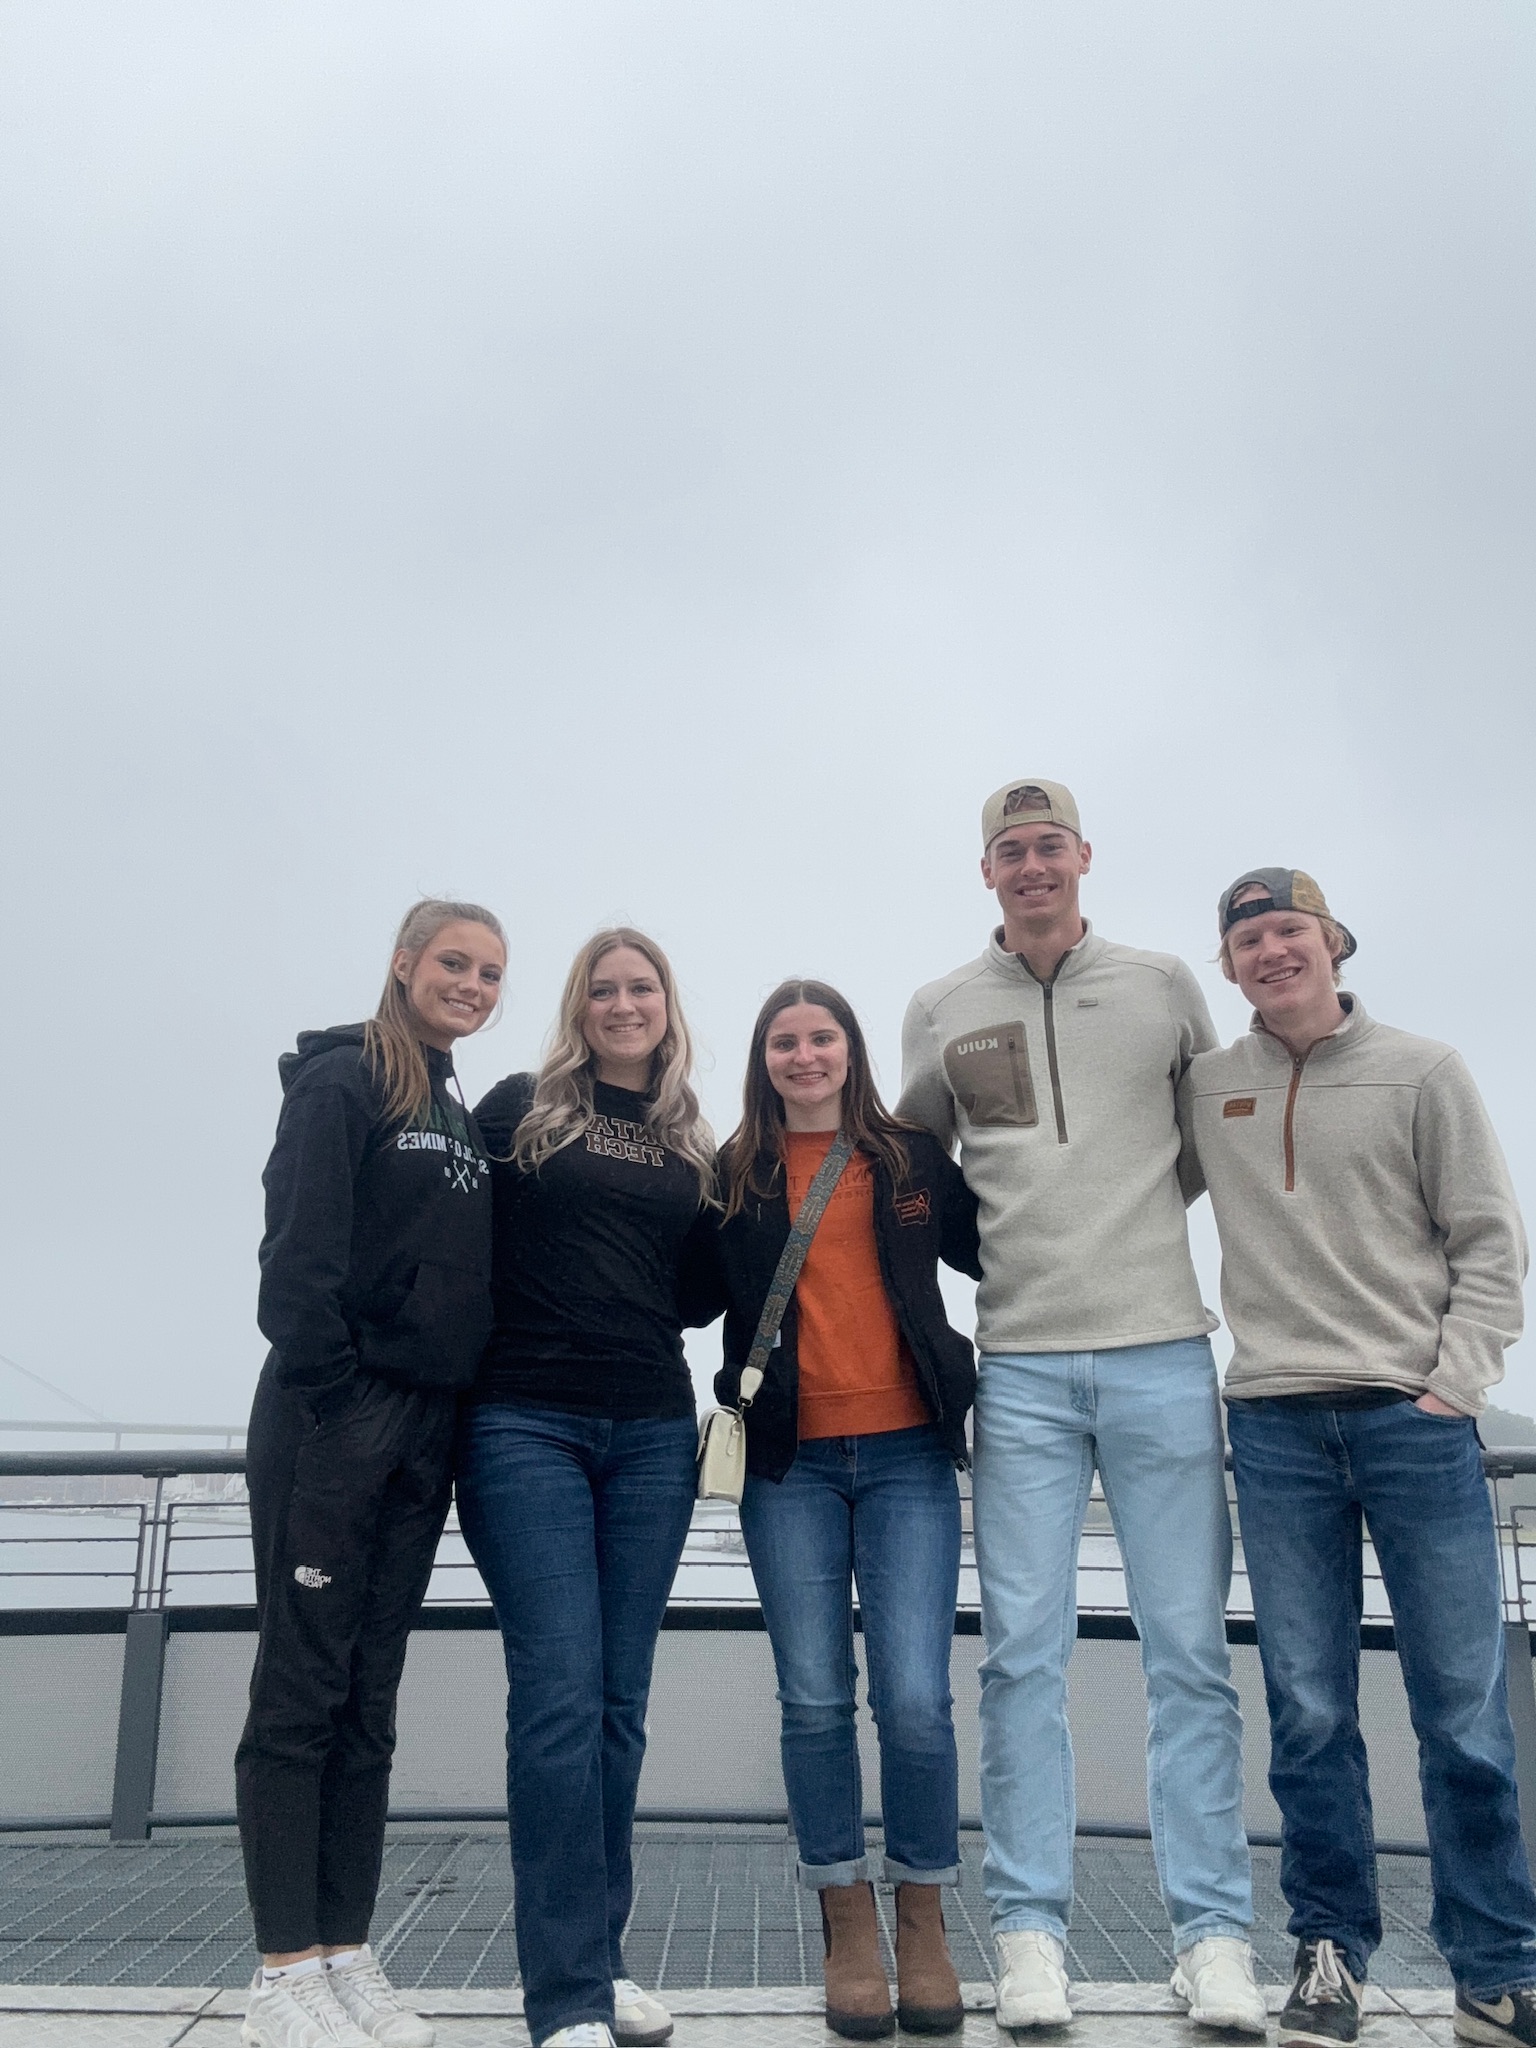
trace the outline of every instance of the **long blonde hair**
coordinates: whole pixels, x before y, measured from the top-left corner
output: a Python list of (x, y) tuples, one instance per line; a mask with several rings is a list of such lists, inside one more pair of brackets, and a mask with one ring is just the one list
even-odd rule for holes
[(694, 1057), (691, 1037), (681, 1009), (675, 977), (665, 954), (652, 939), (630, 927), (600, 929), (579, 951), (570, 970), (546, 1056), (538, 1074), (533, 1099), (514, 1136), (511, 1158), (523, 1171), (536, 1171), (543, 1161), (581, 1136), (593, 1122), (596, 1057), (582, 1030), (592, 981), (599, 960), (619, 947), (631, 947), (646, 956), (656, 972), (666, 1004), (666, 1032), (652, 1056), (651, 1094), (644, 1127), (658, 1145), (671, 1149), (695, 1170), (704, 1200), (713, 1199), (714, 1143), (691, 1081)]
[[(505, 933), (497, 917), (477, 904), (439, 899), (422, 899), (405, 914), (396, 937), (386, 981), (374, 1017), (364, 1025), (364, 1050), (375, 1074), (383, 1079), (385, 1116), (408, 1126), (424, 1126), (431, 1112), (431, 1081), (419, 1034), (419, 1022), (410, 1001), (407, 984), (424, 950), (447, 924), (461, 921), (482, 924), (506, 947)], [(404, 979), (396, 974), (394, 957), (403, 950), (409, 957)]]

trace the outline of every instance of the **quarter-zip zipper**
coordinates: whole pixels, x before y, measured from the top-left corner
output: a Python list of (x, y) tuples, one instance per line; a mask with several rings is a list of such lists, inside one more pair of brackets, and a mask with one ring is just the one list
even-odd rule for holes
[(1068, 950), (1058, 961), (1049, 978), (1041, 981), (1022, 954), (1015, 955), (1023, 969), (1042, 989), (1044, 1030), (1058, 1143), (1064, 1145), (1069, 1143), (1058, 1059), (1054, 1019), (1054, 984), (1072, 949)]
[(1061, 968), (1058, 962), (1058, 967), (1047, 982), (1042, 984), (1045, 1033), (1054, 1110), (1059, 1144), (1064, 1145), (1068, 1143), (1063, 1097), (1058, 1062), (1054, 1018), (1054, 981)]
[(1283, 1142), (1285, 1171), (1284, 1192), (1295, 1192), (1295, 1151), (1294, 1112), (1304, 1067), (1316, 1045), (1326, 1041), (1317, 1039), (1301, 1056), (1292, 1055), (1292, 1072), (1287, 1094), (1283, 1118)]

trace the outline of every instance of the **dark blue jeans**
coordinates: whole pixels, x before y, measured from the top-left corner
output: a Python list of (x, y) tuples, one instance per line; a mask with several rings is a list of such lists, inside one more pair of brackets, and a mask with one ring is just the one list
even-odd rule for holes
[(1357, 1715), (1362, 1582), (1362, 1518), (1373, 1542), (1391, 1607), (1404, 1682), (1419, 1749), (1434, 1898), (1431, 1931), (1459, 1985), (1479, 1996), (1536, 1982), (1536, 1908), (1520, 1826), (1507, 1698), (1497, 1539), (1472, 1420), (1436, 1417), (1407, 1401), (1374, 1409), (1301, 1409), (1266, 1400), (1233, 1400), (1227, 1410), (1241, 1525), (1273, 1737), (1269, 1783), (1283, 1816), (1282, 1888), (1292, 1909), (1290, 1931), (1301, 1938), (1332, 1938), (1360, 1977), (1381, 1937), (1367, 1760)]
[(611, 1420), (522, 1405), (484, 1404), (467, 1409), (459, 1438), (457, 1487), (461, 1528), (490, 1593), (504, 1641), (508, 1682), (508, 1798), (518, 1951), (527, 2025), (535, 2045), (558, 2028), (588, 2021), (614, 2022), (612, 1980), (624, 1974), (621, 1942), (632, 1903), (631, 1833), (645, 1743), (645, 1716), (655, 1645), (693, 1509), (696, 1433), (692, 1419)]
[(775, 1660), (781, 1711), (782, 1761), (802, 1883), (811, 1888), (851, 1884), (867, 1875), (860, 1766), (855, 1730), (855, 1668), (852, 1587), (857, 1584), (867, 1664), (870, 1708), (879, 1733), (886, 1878), (892, 1882), (954, 1883), (958, 1876), (958, 1788), (949, 1676), (960, 1557), (961, 1522), (955, 1470), (931, 1427), (803, 1442), (782, 1483), (748, 1477), (741, 1520)]

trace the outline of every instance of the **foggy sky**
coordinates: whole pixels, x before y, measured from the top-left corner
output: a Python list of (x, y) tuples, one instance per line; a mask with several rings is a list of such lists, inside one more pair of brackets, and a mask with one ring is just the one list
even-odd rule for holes
[[(0, 1350), (120, 1419), (242, 1422), (264, 1347), (253, 1324), (260, 1178), (278, 1104), (276, 1058), (298, 1031), (370, 1011), (400, 911), (425, 890), (485, 900), (512, 934), (507, 1016), (460, 1055), (469, 1096), (536, 1059), (571, 952), (595, 925), (623, 916), (658, 935), (682, 976), (716, 1128), (730, 1129), (751, 1015), (784, 973), (829, 977), (859, 1005), (894, 1097), (900, 1017), (912, 988), (977, 954), (995, 917), (976, 873), (980, 800), (1005, 779), (1044, 774), (1074, 786), (1096, 854), (1083, 905), (1104, 935), (1189, 958), (1227, 1038), (1247, 1016), (1212, 964), (1216, 894), (1250, 864), (1305, 865), (1362, 942), (1348, 975), (1373, 1014), (1464, 1050), (1536, 1214), (1529, 953), (1536, 560), (1536, 14), (1516, 4), (806, 4), (91, 4), (0, 6), (0, 354), (7, 389), (1, 786), (7, 1102), (0, 1159)], [(1536, 1340), (1496, 1399), (1536, 1412)], [(0, 1416), (54, 1407), (2, 1373)], [(1207, 1300), (1217, 1297), (1205, 1204), (1194, 1219)]]

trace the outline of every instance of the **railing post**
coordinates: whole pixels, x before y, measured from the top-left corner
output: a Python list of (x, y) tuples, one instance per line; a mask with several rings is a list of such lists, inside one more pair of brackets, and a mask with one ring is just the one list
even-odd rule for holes
[(167, 1616), (163, 1609), (133, 1611), (127, 1615), (120, 1699), (110, 1834), (113, 1841), (144, 1841), (150, 1836), (149, 1817), (153, 1807), (164, 1672)]
[(112, 1841), (143, 1841), (149, 1838), (156, 1779), (167, 1630), (165, 1602), (169, 1541), (169, 1513), (165, 1501), (165, 1474), (156, 1475), (153, 1507), (141, 1521), (133, 1607), (126, 1617), (110, 1834)]

